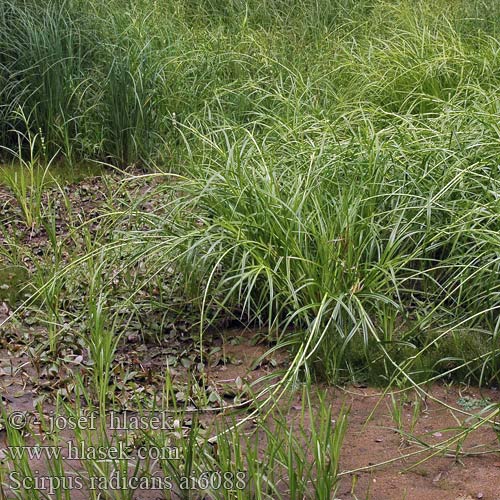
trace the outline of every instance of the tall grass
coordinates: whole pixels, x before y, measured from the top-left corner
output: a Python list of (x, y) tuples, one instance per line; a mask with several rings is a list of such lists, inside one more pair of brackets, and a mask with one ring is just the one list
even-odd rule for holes
[[(264, 12), (256, 2), (178, 2), (174, 0), (131, 4), (58, 1), (28, 3), (12, 0), (5, 2), (1, 12), (2, 138), (9, 144), (19, 108), (32, 110), (27, 127), (44, 137), (48, 152), (58, 151), (69, 159), (92, 158), (123, 164), (146, 162), (184, 175), (184, 182), (159, 187), (170, 216), (135, 213), (132, 225), (142, 221), (150, 229), (127, 233), (123, 240), (133, 243), (129, 261), (147, 256), (156, 276), (164, 269), (176, 269), (186, 300), (198, 302), (201, 310), (200, 343), (209, 320), (228, 314), (244, 323), (266, 325), (272, 333), (307, 347), (296, 360), (332, 380), (340, 375), (357, 376), (360, 365), (379, 372), (381, 363), (398, 371), (400, 361), (411, 379), (422, 371), (442, 371), (442, 365), (430, 355), (441, 345), (474, 345), (475, 361), (469, 364), (465, 354), (449, 353), (451, 365), (482, 381), (498, 377), (499, 210), (498, 131), (498, 21), (489, 2), (439, 2), (432, 8), (423, 2), (346, 1), (267, 1)], [(419, 353), (430, 353), (425, 364)]]
[[(160, 259), (151, 268), (171, 267), (174, 263), (184, 281), (186, 293), (199, 300), (200, 308), (236, 316), (243, 322), (268, 325), (270, 332), (294, 330), (310, 344), (309, 359), (320, 364), (328, 377), (349, 368), (349, 349), (359, 337), (366, 349), (371, 342), (386, 346), (408, 341), (418, 353), (433, 329), (455, 325), (484, 328), (483, 341), (493, 349), (498, 328), (498, 231), (497, 202), (498, 182), (485, 165), (455, 160), (455, 152), (443, 150), (423, 164), (417, 155), (412, 158), (411, 141), (417, 125), (404, 119), (396, 130), (386, 129), (352, 143), (329, 143), (330, 125), (319, 122), (291, 131), (276, 120), (266, 141), (259, 142), (247, 131), (199, 132), (205, 142), (204, 150), (191, 160), (188, 180), (160, 188), (174, 193), (169, 209), (171, 214), (162, 231), (138, 232), (132, 238), (152, 247), (148, 259)], [(394, 334), (386, 321), (391, 317), (406, 325)], [(289, 141), (290, 133), (309, 137), (310, 144)], [(372, 362), (358, 358), (358, 365)], [(440, 140), (437, 130), (433, 141)]]
[[(222, 105), (225, 116), (243, 124), (260, 112), (279, 114), (286, 121), (311, 115), (332, 120), (341, 119), (345, 112), (377, 111), (418, 114), (442, 110), (451, 98), (471, 100), (478, 89), (494, 91), (498, 65), (495, 18), (481, 2), (456, 6), (444, 1), (432, 9), (421, 3), (337, 0), (333, 2), (304, 0), (294, 2), (268, 1), (263, 9), (259, 2), (185, 2), (162, 0), (151, 5), (141, 2), (125, 5), (118, 2), (99, 3), (76, 0), (25, 1), (11, 0), (3, 3), (0, 12), (0, 130), (3, 142), (13, 141), (11, 129), (25, 129), (15, 116), (20, 106), (31, 119), (30, 127), (45, 138), (48, 155), (59, 151), (68, 159), (95, 158), (122, 163), (172, 161), (179, 142), (171, 121), (201, 119), (211, 122), (206, 110)], [(377, 114), (374, 125), (385, 124), (391, 117)]]

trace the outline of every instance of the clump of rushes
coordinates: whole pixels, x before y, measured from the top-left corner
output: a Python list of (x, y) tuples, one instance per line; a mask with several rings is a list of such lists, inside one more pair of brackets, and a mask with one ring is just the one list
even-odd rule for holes
[[(395, 370), (399, 351), (403, 360), (429, 350), (439, 339), (426, 337), (426, 329), (479, 328), (493, 332), (485, 339), (483, 380), (496, 378), (493, 343), (498, 327), (498, 283), (494, 281), (499, 269), (495, 191), (500, 187), (490, 165), (458, 158), (453, 150), (440, 151), (422, 162), (422, 149), (442, 141), (439, 130), (420, 131), (412, 118), (399, 118), (397, 128), (392, 126), (377, 132), (369, 128), (356, 135), (355, 142), (335, 141), (330, 123), (313, 119), (291, 128), (279, 119), (267, 116), (252, 126), (270, 126), (266, 140), (260, 140), (248, 129), (226, 127), (221, 131), (187, 129), (184, 134), (198, 135), (205, 146), (190, 159), (187, 179), (161, 186), (170, 218), (160, 221), (163, 229), (128, 233), (127, 237), (148, 247), (147, 257), (152, 269), (175, 269), (183, 281), (186, 295), (200, 304), (203, 319), (200, 326), (200, 341), (206, 327), (220, 315), (231, 315), (246, 324), (267, 325), (270, 333), (293, 341), (306, 350), (296, 360), (329, 380), (355, 374), (360, 365), (371, 366), (378, 360), (372, 348), (392, 360), (386, 366)], [(154, 226), (154, 215), (145, 213), (143, 218)], [(291, 135), (307, 137), (307, 141), (291, 141)], [(476, 224), (478, 215), (484, 223)]]

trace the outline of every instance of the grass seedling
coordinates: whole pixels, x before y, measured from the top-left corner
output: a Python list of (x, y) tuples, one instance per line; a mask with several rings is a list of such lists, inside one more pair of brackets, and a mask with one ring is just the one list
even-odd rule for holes
[[(21, 209), (26, 227), (32, 230), (41, 226), (43, 221), (44, 211), (44, 194), (50, 179), (49, 169), (55, 157), (46, 162), (41, 161), (37, 152), (38, 142), (44, 142), (39, 134), (32, 134), (28, 132), (28, 136), (18, 133), (18, 146), (17, 151), (2, 146), (1, 149), (5, 150), (11, 155), (15, 162), (8, 167), (4, 167), (1, 177), (7, 185), (14, 196)], [(28, 144), (28, 153), (23, 152), (23, 146), (25, 142)], [(27, 123), (28, 119), (21, 114), (24, 121)]]

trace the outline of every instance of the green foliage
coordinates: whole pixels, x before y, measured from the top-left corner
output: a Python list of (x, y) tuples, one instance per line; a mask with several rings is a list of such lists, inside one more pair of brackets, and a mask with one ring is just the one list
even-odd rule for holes
[[(1, 170), (27, 230), (43, 232), (49, 244), (28, 274), (37, 291), (23, 305), (38, 306), (37, 317), (45, 322), (50, 356), (58, 355), (65, 331), (84, 348), (86, 369), (74, 378), (88, 407), (95, 406), (102, 418), (117, 403), (116, 356), (130, 319), (137, 313), (172, 307), (198, 328), (196, 368), (203, 373), (206, 339), (212, 327), (231, 322), (266, 330), (275, 350), (288, 347), (293, 355), (280, 383), (269, 384), (253, 398), (249, 413), (210, 438), (195, 418), (186, 429), (177, 424), (172, 435), (142, 436), (159, 449), (172, 442), (182, 448), (183, 460), (157, 464), (180, 488), (183, 475), (208, 470), (249, 473), (253, 498), (328, 498), (338, 487), (340, 451), (347, 424), (347, 410), (341, 410), (334, 427), (326, 398), (313, 405), (304, 391), (301, 422), (290, 432), (288, 416), (279, 413), (280, 399), (297, 380), (368, 381), (405, 391), (440, 378), (497, 385), (500, 377), (500, 190), (499, 3), (494, 1), (354, 0), (159, 0), (155, 1), (7, 0), (0, 5), (0, 138), (3, 156), (15, 162)], [(93, 161), (108, 165), (149, 167), (155, 180), (147, 188), (127, 191), (127, 180), (142, 182), (147, 175), (137, 175), (109, 188), (108, 215), (98, 207), (89, 220), (77, 219), (66, 196), (67, 234), (59, 239), (61, 206), (45, 192), (56, 159), (75, 168)], [(2, 259), (22, 270), (30, 247), (2, 226)], [(457, 456), (467, 434), (487, 423), (495, 425), (499, 409), (485, 401), (487, 416), (432, 449), (432, 456), (456, 444)], [(129, 474), (127, 460), (110, 463), (86, 462), (87, 473), (109, 476), (115, 468)], [(404, 433), (404, 400), (391, 396), (391, 413), (399, 432)], [(31, 465), (23, 458), (11, 464), (21, 477), (32, 478)], [(210, 491), (214, 498), (247, 498), (247, 491)], [(177, 390), (168, 374), (165, 390), (177, 412)], [(23, 445), (24, 435), (7, 427), (9, 443)], [(200, 387), (202, 408), (219, 396)], [(65, 476), (62, 461), (48, 464), (51, 475)], [(421, 405), (415, 401), (410, 431), (415, 427)], [(256, 429), (248, 435), (238, 432), (252, 421)], [(163, 331), (163, 318), (153, 333), (159, 341)], [(101, 427), (99, 439), (108, 446), (110, 438)], [(117, 491), (116, 498), (131, 498), (132, 491)], [(266, 440), (263, 454), (257, 438)]]
[[(0, 133), (4, 143), (13, 142), (12, 129), (27, 131), (16, 115), (20, 106), (30, 117), (29, 128), (46, 139), (44, 155), (59, 152), (71, 161), (89, 157), (122, 163), (170, 161), (178, 143), (171, 123), (209, 122), (213, 107), (223, 107), (226, 116), (245, 124), (264, 109), (266, 113), (276, 113), (285, 121), (317, 116), (336, 122), (363, 112), (376, 127), (390, 119), (389, 112), (420, 114), (445, 111), (451, 99), (458, 107), (473, 105), (475, 94), (494, 92), (498, 71), (498, 44), (494, 36), (498, 25), (493, 7), (485, 2), (452, 4), (440, 2), (432, 8), (423, 2), (337, 1), (254, 1), (211, 2), (164, 0), (152, 3), (85, 2), (77, 0), (39, 2), (8, 0), (0, 9)], [(349, 135), (345, 124), (340, 128)]]
[[(71, 1), (29, 2), (11, 0), (3, 5), (0, 17), (1, 131), (6, 146), (19, 136), (44, 138), (31, 154), (48, 159), (59, 153), (71, 161), (92, 158), (121, 164), (136, 163), (155, 165), (183, 176), (178, 183), (163, 183), (152, 195), (163, 197), (162, 214), (145, 213), (131, 200), (129, 226), (142, 228), (117, 237), (130, 267), (145, 256), (154, 277), (171, 268), (187, 302), (198, 303), (201, 311), (200, 344), (209, 323), (228, 315), (247, 324), (265, 325), (282, 340), (290, 338), (297, 348), (296, 369), (304, 364), (323, 377), (356, 376), (365, 359), (385, 359), (385, 372), (410, 373), (441, 369), (440, 359), (457, 358), (466, 363), (466, 374), (484, 381), (498, 377), (499, 242), (498, 95), (498, 22), (492, 3), (383, 1), (265, 1), (220, 1), (94, 2)], [(454, 330), (467, 331), (457, 343), (472, 347), (477, 331), (485, 332), (472, 361), (444, 347), (444, 340)], [(27, 200), (27, 188), (13, 181), (11, 187)], [(39, 203), (25, 213), (28, 221), (39, 217), (36, 212)], [(445, 349), (438, 360), (429, 355)], [(436, 339), (429, 332), (443, 332)]]

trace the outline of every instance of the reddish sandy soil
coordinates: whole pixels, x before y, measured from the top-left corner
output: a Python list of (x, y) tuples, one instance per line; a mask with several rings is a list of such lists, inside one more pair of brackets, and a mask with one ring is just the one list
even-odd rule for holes
[[(354, 491), (358, 498), (388, 499), (438, 499), (481, 498), (496, 499), (500, 498), (498, 483), (500, 476), (500, 457), (496, 452), (475, 456), (461, 456), (456, 459), (453, 455), (454, 446), (447, 455), (441, 453), (419, 464), (418, 462), (430, 456), (429, 452), (423, 453), (368, 470), (347, 474), (337, 494), (339, 498), (355, 498), (350, 488), (356, 476)], [(389, 407), (389, 397), (384, 398), (374, 416), (365, 427), (366, 421), (379, 398), (377, 391), (370, 389), (349, 391), (345, 397), (351, 405), (349, 425), (342, 462), (342, 469), (346, 471), (384, 462), (422, 450), (422, 446), (413, 445), (411, 437), (406, 440), (396, 431)], [(412, 434), (427, 443), (434, 445), (458, 433), (457, 425), (469, 418), (458, 411), (451, 410), (428, 398), (426, 404)], [(491, 426), (485, 426), (469, 435), (463, 443), (463, 453), (498, 450), (498, 439)], [(478, 391), (473, 389), (461, 391), (456, 387), (435, 386), (430, 391), (431, 395), (453, 407), (458, 408), (456, 402), (463, 395), (478, 397)], [(405, 428), (408, 429), (412, 411), (408, 403), (404, 416)], [(491, 391), (483, 392), (482, 396), (498, 402), (498, 393)]]

